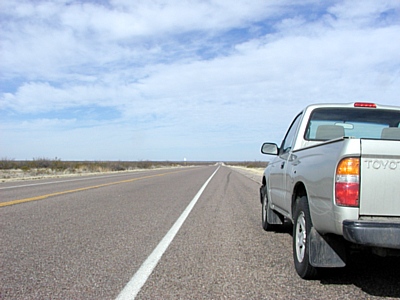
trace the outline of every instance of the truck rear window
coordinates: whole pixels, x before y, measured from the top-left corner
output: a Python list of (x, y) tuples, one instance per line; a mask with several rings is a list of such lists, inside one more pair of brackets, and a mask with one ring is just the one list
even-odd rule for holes
[(323, 141), (343, 137), (381, 139), (400, 140), (400, 111), (382, 109), (360, 108), (317, 108), (312, 113), (305, 134), (304, 139), (314, 141)]

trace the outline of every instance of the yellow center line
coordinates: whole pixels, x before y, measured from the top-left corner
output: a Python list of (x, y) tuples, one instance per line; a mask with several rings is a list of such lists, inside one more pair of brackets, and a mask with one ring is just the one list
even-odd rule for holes
[(78, 192), (92, 189), (109, 186), (118, 184), (127, 183), (139, 180), (144, 179), (162, 176), (169, 174), (180, 172), (181, 172), (181, 170), (179, 171), (171, 172), (141, 177), (126, 180), (115, 182), (108, 183), (92, 186), (75, 189), (72, 190), (62, 191), (54, 193), (42, 195), (34, 197), (27, 198), (0, 203), (0, 207), (10, 206), (13, 205), (23, 203), (40, 200), (55, 196), (62, 195), (70, 193)]

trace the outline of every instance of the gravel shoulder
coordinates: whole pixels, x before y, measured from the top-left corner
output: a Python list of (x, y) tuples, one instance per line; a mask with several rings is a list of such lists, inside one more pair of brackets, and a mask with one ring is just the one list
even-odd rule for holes
[(261, 184), (262, 176), (265, 168), (249, 168), (237, 166), (227, 166), (233, 170), (242, 174), (256, 182)]

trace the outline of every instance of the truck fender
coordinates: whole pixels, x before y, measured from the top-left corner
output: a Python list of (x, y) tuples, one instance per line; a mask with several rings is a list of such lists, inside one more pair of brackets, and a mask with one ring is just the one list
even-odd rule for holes
[(344, 241), (340, 239), (340, 237), (332, 235), (320, 235), (313, 226), (310, 233), (310, 243), (309, 260), (311, 265), (315, 267), (328, 267), (326, 268), (345, 267), (346, 265), (346, 249)]

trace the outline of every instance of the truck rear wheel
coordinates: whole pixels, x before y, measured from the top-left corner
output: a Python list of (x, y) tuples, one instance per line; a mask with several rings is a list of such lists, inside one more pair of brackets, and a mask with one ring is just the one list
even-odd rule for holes
[(294, 263), (296, 271), (301, 278), (306, 279), (311, 279), (317, 276), (317, 272), (316, 268), (311, 265), (309, 259), (310, 235), (312, 224), (309, 210), (307, 196), (302, 197), (297, 199), (294, 211), (293, 238), (293, 251)]

